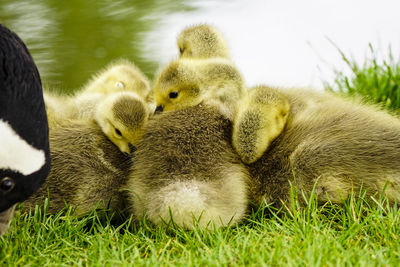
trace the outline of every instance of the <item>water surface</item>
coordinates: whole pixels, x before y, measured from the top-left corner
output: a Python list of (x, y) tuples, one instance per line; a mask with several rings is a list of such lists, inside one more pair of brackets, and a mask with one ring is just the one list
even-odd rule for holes
[(73, 0), (63, 1), (37, 0), (33, 1), (29, 0), (3, 0), (0, 9), (0, 22), (14, 31), (24, 40), (33, 56), (41, 74), (44, 84), (55, 90), (70, 92), (79, 88), (95, 73), (111, 61), (120, 58), (126, 58), (135, 62), (142, 70), (146, 74), (151, 78), (158, 66), (157, 61), (143, 56), (142, 47), (142, 41), (145, 33), (151, 31), (153, 26), (161, 17), (152, 14), (166, 13), (178, 10), (189, 10), (182, 1), (159, 1), (155, 0), (137, 1), (93, 0)]

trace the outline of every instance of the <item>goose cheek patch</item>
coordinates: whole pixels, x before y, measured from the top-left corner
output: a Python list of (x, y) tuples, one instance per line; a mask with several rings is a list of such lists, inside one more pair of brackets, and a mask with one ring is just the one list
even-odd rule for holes
[(44, 151), (35, 148), (29, 144), (17, 134), (7, 122), (0, 120), (0, 169), (9, 169), (13, 171), (16, 171), (26, 176), (31, 174), (41, 169), (41, 168), (45, 163), (45, 155)]

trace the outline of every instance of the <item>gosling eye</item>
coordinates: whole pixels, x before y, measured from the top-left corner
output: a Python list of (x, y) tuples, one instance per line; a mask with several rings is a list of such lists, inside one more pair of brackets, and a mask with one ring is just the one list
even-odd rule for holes
[(172, 99), (174, 99), (178, 97), (178, 92), (170, 92), (169, 94), (169, 98)]
[(180, 54), (183, 54), (184, 50), (184, 48), (179, 48)]
[(122, 135), (121, 131), (117, 128), (115, 128), (115, 132), (117, 135), (122, 137)]
[(4, 192), (2, 193), (7, 193), (11, 191), (15, 186), (15, 182), (12, 178), (6, 177), (2, 179), (0, 183), (0, 191)]
[(125, 89), (125, 86), (123, 82), (119, 81), (118, 81), (114, 84), (120, 89)]

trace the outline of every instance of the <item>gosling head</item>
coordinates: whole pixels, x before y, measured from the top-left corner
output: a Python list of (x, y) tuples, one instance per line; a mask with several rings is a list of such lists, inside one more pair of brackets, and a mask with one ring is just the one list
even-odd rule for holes
[(230, 101), (231, 95), (240, 95), (244, 87), (242, 78), (239, 72), (233, 65), (230, 60), (219, 58), (212, 58), (210, 59), (179, 59), (170, 63), (161, 73), (156, 79), (153, 90), (154, 98), (157, 107), (156, 112), (164, 111), (177, 110), (195, 106), (209, 100), (216, 100), (221, 102)]
[(150, 85), (149, 81), (145, 75), (134, 64), (127, 60), (120, 60), (113, 63), (108, 66), (91, 80), (84, 90), (84, 92), (97, 93), (102, 93), (127, 92), (133, 92), (139, 95), (139, 97), (143, 98), (149, 94), (150, 90)]
[(182, 109), (200, 104), (203, 99), (203, 93), (201, 89), (204, 83), (201, 76), (191, 64), (189, 61), (183, 60), (178, 60), (169, 64), (161, 73), (158, 77), (155, 82), (153, 93), (157, 108), (156, 107), (156, 112), (175, 110)]
[(228, 46), (222, 35), (219, 30), (209, 25), (204, 24), (189, 27), (182, 31), (178, 37), (177, 41), (180, 57), (185, 58), (205, 58), (220, 57), (230, 59), (230, 55), (229, 51)]
[(130, 92), (124, 92), (120, 93), (114, 93), (109, 95), (98, 105), (95, 116), (95, 119), (104, 133), (122, 152), (131, 153), (129, 145), (135, 146), (142, 136), (144, 128), (146, 125), (149, 114), (149, 110), (146, 105), (146, 104), (137, 94)]

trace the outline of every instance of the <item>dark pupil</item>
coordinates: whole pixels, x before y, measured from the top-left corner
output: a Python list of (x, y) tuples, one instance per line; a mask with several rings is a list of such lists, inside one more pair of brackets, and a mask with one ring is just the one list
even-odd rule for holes
[(9, 178), (5, 178), (1, 181), (0, 188), (3, 192), (4, 191), (8, 192), (9, 191), (13, 188), (15, 184), (13, 180)]
[(184, 50), (183, 48), (180, 48), (180, 52), (181, 54), (185, 51)]
[(122, 134), (119, 129), (116, 128), (115, 131), (117, 135), (122, 136)]
[(170, 94), (169, 92), (169, 97), (172, 98), (177, 98), (178, 96), (178, 92), (171, 92)]

